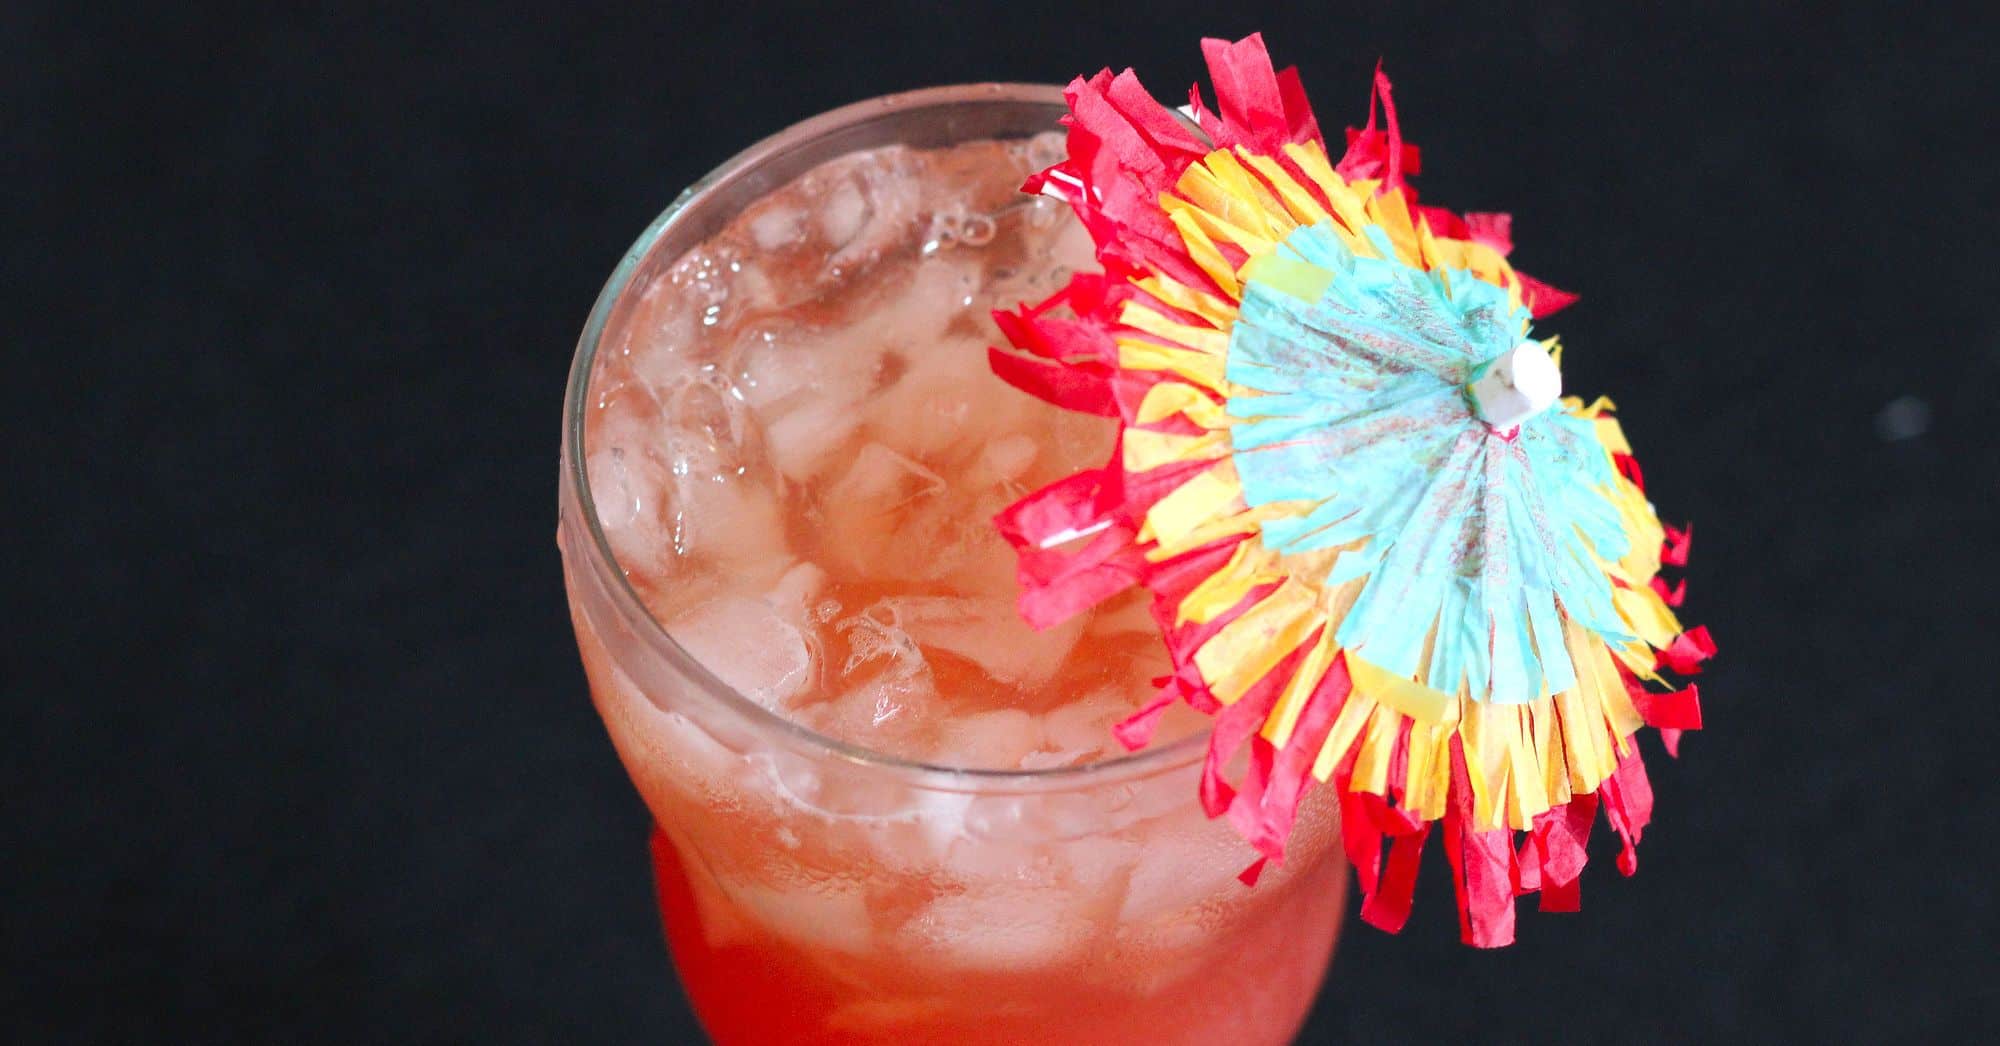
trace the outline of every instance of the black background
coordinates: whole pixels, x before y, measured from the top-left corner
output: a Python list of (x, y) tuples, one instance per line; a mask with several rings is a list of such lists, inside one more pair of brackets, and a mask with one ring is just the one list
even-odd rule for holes
[(1585, 298), (1559, 318), (1572, 390), (1616, 396), (1665, 515), (1697, 521), (1690, 618), (1712, 624), (1724, 653), (1704, 684), (1710, 730), (1653, 767), (1660, 807), (1635, 880), (1620, 879), (1601, 845), (1580, 916), (1524, 917), (1520, 944), (1497, 954), (1460, 948), (1443, 863), (1428, 865), (1413, 925), (1398, 939), (1352, 925), (1305, 1041), (1946, 1039), (1993, 1017), (1996, 927), (1990, 862), (1978, 855), (1992, 824), (1996, 316), (1993, 19), (1931, 8), (1737, 4), (1651, 16), (1584, 4), (1137, 7), (1105, 13), (1079, 3), (967, 10), (894, 1), (808, 12), (748, 3), (632, 4), (593, 13), (480, 8), (307, 14), (255, 7), (81, 17), (18, 2), (0, 11), (7, 439), (4, 662), (5, 948), (0, 1020), (26, 1041), (684, 1041), (693, 1033), (657, 932), (642, 845), (645, 819), (588, 704), (569, 631), (553, 539), (560, 388), (577, 331), (619, 253), (681, 187), (748, 142), (832, 105), (914, 86), (981, 79), (1046, 81), (1129, 63), (1165, 98), (1199, 75), (1198, 37), (1265, 30), (1280, 63), (1299, 63), (1325, 127), (1361, 121), (1372, 63), (1386, 57), (1431, 203), (1516, 214), (1517, 263)]

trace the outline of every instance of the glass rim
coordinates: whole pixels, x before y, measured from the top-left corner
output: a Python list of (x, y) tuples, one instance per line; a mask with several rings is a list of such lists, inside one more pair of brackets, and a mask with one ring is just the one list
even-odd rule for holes
[(565, 499), (575, 498), (590, 540), (580, 551), (606, 580), (613, 607), (640, 639), (695, 685), (760, 731), (770, 731), (810, 749), (862, 766), (935, 781), (953, 791), (969, 785), (1007, 790), (1053, 791), (1163, 773), (1198, 762), (1206, 749), (1206, 731), (1157, 746), (1075, 766), (1034, 769), (969, 768), (900, 757), (820, 733), (740, 694), (684, 649), (648, 609), (621, 568), (600, 520), (590, 487), (584, 443), (587, 395), (597, 352), (610, 317), (644, 261), (685, 216), (734, 177), (779, 156), (792, 147), (862, 123), (926, 109), (984, 102), (1065, 106), (1063, 88), (1057, 85), (1022, 83), (970, 83), (899, 92), (855, 102), (800, 121), (745, 148), (697, 179), (652, 221), (624, 253), (593, 304), (571, 365), (565, 391), (562, 470)]

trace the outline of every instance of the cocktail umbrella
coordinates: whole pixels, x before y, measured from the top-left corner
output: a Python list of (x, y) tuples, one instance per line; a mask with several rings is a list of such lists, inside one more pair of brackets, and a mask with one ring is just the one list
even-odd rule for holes
[[(1422, 847), (1440, 824), (1468, 944), (1497, 947), (1514, 939), (1513, 897), (1539, 891), (1543, 910), (1574, 910), (1591, 826), (1600, 808), (1624, 844), (1619, 864), (1628, 875), (1653, 803), (1635, 733), (1656, 726), (1670, 749), (1701, 721), (1695, 688), (1674, 689), (1667, 676), (1693, 674), (1713, 651), (1705, 629), (1683, 630), (1674, 613), (1684, 591), (1659, 577), (1662, 565), (1684, 565), (1689, 534), (1660, 524), (1609, 401), (1560, 398), (1560, 347), (1532, 324), (1576, 299), (1511, 268), (1510, 218), (1421, 206), (1409, 182), (1421, 158), (1403, 139), (1387, 78), (1377, 72), (1367, 121), (1333, 158), (1293, 70), (1275, 71), (1260, 37), (1203, 43), (1218, 104), (1211, 110), (1195, 89), (1185, 119), (1153, 99), (1129, 70), (1069, 85), (1068, 157), (1024, 187), (1068, 201), (1093, 237), (1103, 274), (1080, 274), (1050, 299), (996, 316), (1013, 349), (990, 354), (1000, 377), (1053, 403), (1120, 419), (1113, 460), (1027, 496), (996, 519), (1019, 553), (1020, 611), (1035, 626), (1053, 625), (1136, 583), (1147, 589), (1175, 670), (1152, 703), (1118, 728), (1124, 743), (1139, 748), (1168, 704), (1183, 700), (1215, 717), (1199, 795), (1209, 814), (1229, 818), (1264, 860), (1281, 860), (1301, 796), (1315, 779), (1338, 789), (1346, 854), (1358, 871), (1367, 922), (1394, 931), (1406, 922)], [(1234, 782), (1227, 768), (1249, 746)]]

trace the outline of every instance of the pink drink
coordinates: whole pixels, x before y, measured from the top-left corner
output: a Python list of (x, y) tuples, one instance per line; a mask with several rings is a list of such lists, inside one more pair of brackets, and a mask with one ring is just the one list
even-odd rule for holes
[[(718, 1042), (1284, 1042), (1311, 1003), (1345, 902), (1331, 803), (1307, 800), (1290, 858), (1249, 889), (1234, 878), (1255, 856), (1224, 824), (1203, 818), (1194, 795), (1202, 716), (1177, 709), (1146, 756), (1124, 759), (1109, 729), (1147, 699), (1166, 667), (1157, 628), (1136, 591), (1046, 633), (1029, 630), (1015, 614), (1014, 558), (990, 518), (1017, 497), (1107, 456), (1111, 422), (1058, 410), (1000, 383), (987, 368), (991, 308), (1044, 297), (1091, 260), (1088, 239), (1061, 205), (1019, 195), (1020, 181), (1059, 156), (1059, 136), (969, 141), (927, 150), (892, 144), (827, 160), (727, 216), (704, 241), (674, 258), (659, 250), (621, 290), (598, 339), (581, 418), (583, 462), (602, 533), (630, 595), (607, 570), (587, 571), (582, 546), (594, 540), (566, 508), (563, 537), (577, 629), (597, 706), (664, 835), (654, 848), (668, 933), (688, 993)], [(606, 604), (631, 595), (714, 680), (657, 646), (657, 630)]]

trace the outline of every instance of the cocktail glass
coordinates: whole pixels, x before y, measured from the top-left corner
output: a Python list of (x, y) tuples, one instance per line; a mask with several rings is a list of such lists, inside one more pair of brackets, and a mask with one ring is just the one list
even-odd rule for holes
[(1285, 858), (1250, 888), (1237, 879), (1254, 855), (1225, 822), (1205, 818), (1195, 797), (1204, 741), (1198, 735), (1096, 764), (1031, 771), (969, 770), (896, 758), (816, 733), (735, 692), (685, 651), (649, 613), (618, 564), (592, 499), (585, 443), (596, 353), (617, 338), (646, 288), (758, 198), (828, 159), (894, 142), (925, 149), (971, 140), (1024, 138), (1056, 127), (1065, 107), (1057, 87), (990, 84), (929, 89), (857, 103), (805, 121), (740, 153), (692, 186), (642, 234), (612, 274), (588, 321), (569, 378), (563, 435), (559, 538), (572, 616), (594, 703), (656, 824), (651, 849), (666, 936), (685, 991), (707, 1032), (718, 1043), (1283, 1043), (1298, 1030), (1322, 978), (1344, 913), (1346, 872), (1331, 795), (1307, 796)]

